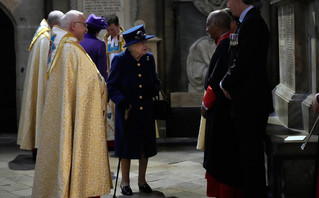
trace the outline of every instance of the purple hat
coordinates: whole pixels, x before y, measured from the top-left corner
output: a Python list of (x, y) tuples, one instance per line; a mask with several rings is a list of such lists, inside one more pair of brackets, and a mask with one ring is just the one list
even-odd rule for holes
[(89, 27), (97, 29), (106, 29), (108, 26), (106, 20), (104, 18), (95, 16), (94, 14), (91, 14), (86, 21), (86, 22), (88, 26)]
[(155, 35), (147, 35), (145, 34), (145, 30), (143, 25), (138, 25), (122, 33), (122, 35), (126, 43), (124, 46), (125, 47), (129, 46), (142, 41), (155, 37)]

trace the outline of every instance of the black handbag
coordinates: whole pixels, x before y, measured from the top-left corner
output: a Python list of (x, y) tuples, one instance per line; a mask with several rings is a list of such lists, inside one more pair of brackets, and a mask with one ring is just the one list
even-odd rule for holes
[(162, 90), (160, 90), (160, 92), (162, 96), (163, 99), (162, 100), (159, 96), (159, 94), (153, 97), (153, 118), (156, 120), (166, 120), (170, 115), (171, 110), (170, 105), (170, 103), (168, 99), (164, 95)]

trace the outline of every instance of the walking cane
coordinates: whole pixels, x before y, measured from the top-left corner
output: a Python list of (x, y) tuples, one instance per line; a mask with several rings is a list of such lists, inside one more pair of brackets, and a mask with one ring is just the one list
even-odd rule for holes
[(306, 145), (310, 139), (310, 137), (311, 137), (318, 122), (319, 118), (319, 116), (318, 116), (312, 128), (310, 133), (308, 135), (305, 141), (301, 146), (301, 150), (304, 150)]
[(115, 187), (114, 191), (113, 198), (116, 198), (116, 192), (118, 180), (119, 171), (120, 167), (120, 164), (122, 156), (123, 148), (123, 144), (127, 128), (127, 122), (129, 115), (130, 109), (131, 111), (132, 106), (131, 105), (125, 110), (124, 121), (124, 126), (123, 135), (120, 146), (120, 150), (118, 163), (117, 170), (116, 180)]

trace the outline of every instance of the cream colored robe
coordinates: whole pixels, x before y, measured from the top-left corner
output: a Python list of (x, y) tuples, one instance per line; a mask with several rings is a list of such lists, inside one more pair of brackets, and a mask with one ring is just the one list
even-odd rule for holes
[[(198, 138), (197, 142), (196, 149), (200, 150), (204, 150), (205, 146), (205, 139), (206, 123), (206, 119), (202, 116), (201, 115), (200, 124), (198, 136)], [(206, 92), (204, 89), (204, 96)]]
[(32, 197), (51, 198), (51, 197), (62, 198), (72, 197), (77, 198), (97, 196), (108, 194), (112, 185), (108, 157), (106, 133), (106, 85), (103, 78), (90, 58), (79, 44), (73, 34), (55, 26), (52, 30), (52, 40), (60, 40), (60, 43), (54, 43), (56, 50), (51, 62), (48, 67), (48, 79), (42, 123), (42, 134), (40, 138), (33, 187)]
[(44, 79), (45, 79), (47, 68), (47, 62), (50, 43), (50, 34), (51, 30), (45, 19), (43, 19), (32, 40), (31, 44), (29, 48), (29, 57), (27, 66), (22, 99), (22, 103), (19, 124), (17, 143), (21, 149), (31, 150), (38, 147), (38, 141), (40, 132), (39, 128), (41, 115), (43, 108), (44, 97), (45, 83)]
[(196, 149), (200, 150), (204, 150), (205, 144), (205, 136), (206, 124), (206, 120), (205, 118), (201, 116), (200, 125), (198, 137), (196, 148)]

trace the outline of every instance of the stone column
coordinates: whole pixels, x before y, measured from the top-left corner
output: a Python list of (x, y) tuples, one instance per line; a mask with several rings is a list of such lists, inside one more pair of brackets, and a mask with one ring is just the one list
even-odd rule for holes
[(302, 108), (304, 128), (309, 133), (313, 125), (317, 115), (314, 114), (312, 108), (312, 102), (315, 95), (318, 91), (318, 83), (319, 78), (317, 78), (318, 74), (317, 63), (319, 59), (318, 52), (319, 54), (318, 35), (318, 30), (317, 28), (319, 24), (318, 17), (319, 3), (318, 1), (314, 1), (309, 6), (308, 5), (309, 9), (306, 13), (308, 14), (308, 22), (307, 26), (308, 30), (308, 42), (309, 54), (310, 64), (309, 62), (310, 68), (309, 81), (310, 85), (309, 92), (310, 95), (302, 102)]
[(159, 37), (155, 37), (153, 38), (148, 40), (148, 51), (152, 53), (154, 56), (156, 68), (157, 72), (158, 70), (158, 52), (157, 48), (158, 46), (158, 42), (159, 42), (163, 39), (157, 38)]

